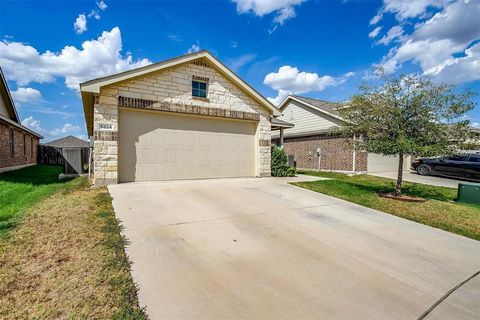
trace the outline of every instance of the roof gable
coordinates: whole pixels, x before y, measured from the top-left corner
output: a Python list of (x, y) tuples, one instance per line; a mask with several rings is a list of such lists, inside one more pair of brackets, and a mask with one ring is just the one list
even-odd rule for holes
[(54, 147), (59, 148), (88, 148), (89, 146), (88, 142), (86, 141), (70, 135), (70, 136), (65, 137), (55, 140), (49, 142), (44, 144), (46, 146)]
[(224, 76), (236, 84), (246, 93), (259, 103), (263, 107), (271, 112), (275, 116), (280, 116), (281, 114), (277, 108), (269, 101), (239, 77), (232, 71), (207, 51), (201, 51), (189, 54), (161, 62), (123, 72), (109, 76), (88, 81), (80, 84), (80, 88), (83, 97), (90, 93), (100, 93), (100, 88), (112, 84), (124, 81), (162, 70), (200, 59), (205, 59), (218, 71)]
[(3, 71), (0, 66), (0, 95), (2, 100), (1, 102), (1, 106), (4, 111), (0, 110), (0, 114), (15, 122), (20, 124), (20, 122), (16, 109), (15, 105), (10, 93)]
[(341, 103), (337, 103), (321, 100), (304, 97), (293, 95), (289, 95), (284, 100), (278, 107), (282, 113), (289, 104), (289, 102), (294, 101), (306, 107), (319, 112), (326, 115), (334, 118), (341, 121), (346, 121), (339, 115), (338, 108), (341, 107)]

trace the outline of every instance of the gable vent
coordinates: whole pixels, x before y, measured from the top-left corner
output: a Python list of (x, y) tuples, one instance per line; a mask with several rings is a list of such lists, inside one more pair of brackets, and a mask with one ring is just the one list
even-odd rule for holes
[(207, 63), (201, 60), (195, 60), (197, 61), (193, 61), (192, 64), (199, 66), (206, 67), (206, 68), (210, 68), (210, 65)]

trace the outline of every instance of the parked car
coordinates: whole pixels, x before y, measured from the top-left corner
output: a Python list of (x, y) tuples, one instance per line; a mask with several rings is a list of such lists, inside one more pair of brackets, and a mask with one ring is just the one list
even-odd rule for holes
[(460, 178), (464, 179), (480, 181), (480, 153), (467, 153), (458, 155), (433, 158), (423, 158), (417, 159), (412, 162), (412, 169), (421, 175), (427, 176), (431, 174), (434, 175), (439, 175)]

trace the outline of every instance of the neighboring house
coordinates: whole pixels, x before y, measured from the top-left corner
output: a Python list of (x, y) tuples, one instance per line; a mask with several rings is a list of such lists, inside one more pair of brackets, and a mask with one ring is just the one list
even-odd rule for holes
[(207, 51), (200, 51), (173, 59), (86, 82), (80, 85), (88, 134), (94, 138), (94, 185), (114, 184), (119, 182), (253, 176), (270, 176), (271, 138), (271, 117), (281, 114), (272, 104)]
[[(279, 109), (283, 114), (278, 119), (294, 124), (294, 127), (286, 130), (282, 137), (276, 133), (272, 134), (273, 142), (282, 146), (288, 156), (293, 156), (296, 162), (297, 168), (318, 170), (320, 161), (320, 170), (347, 172), (377, 172), (397, 170), (398, 164), (397, 157), (384, 156), (355, 150), (346, 137), (335, 131), (334, 127), (340, 127), (346, 123), (339, 114), (338, 110), (344, 106), (339, 103), (335, 103), (293, 95), (289, 95), (280, 105)], [(317, 157), (317, 149), (321, 154)], [(407, 160), (404, 168), (408, 168)]]
[(44, 146), (53, 147), (58, 148), (56, 149), (71, 148), (89, 148), (89, 143), (86, 141), (70, 135), (62, 138), (45, 143)]
[(37, 148), (39, 141), (43, 137), (37, 133), (21, 125), (14, 102), (12, 98), (5, 78), (2, 70), (0, 67), (0, 156), (0, 172), (8, 171), (18, 169), (29, 165), (33, 165), (37, 163)]

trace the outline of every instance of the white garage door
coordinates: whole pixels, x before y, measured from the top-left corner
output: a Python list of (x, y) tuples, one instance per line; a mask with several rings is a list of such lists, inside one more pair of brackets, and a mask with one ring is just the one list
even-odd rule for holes
[(220, 119), (152, 112), (121, 110), (119, 118), (119, 182), (206, 178), (254, 176), (255, 172), (255, 122)]
[[(367, 161), (367, 172), (373, 173), (378, 172), (398, 171), (398, 156), (384, 156), (379, 154), (369, 153)], [(404, 157), (404, 170), (407, 170), (409, 165), (408, 157)]]

